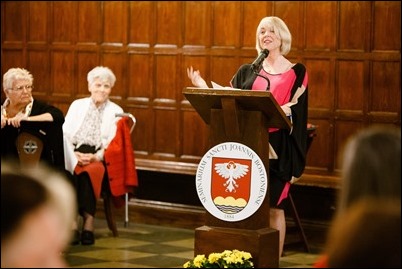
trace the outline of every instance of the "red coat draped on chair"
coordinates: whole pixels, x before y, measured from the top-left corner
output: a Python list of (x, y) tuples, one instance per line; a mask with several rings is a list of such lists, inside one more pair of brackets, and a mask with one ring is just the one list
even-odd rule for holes
[(114, 138), (105, 151), (104, 158), (108, 174), (111, 192), (115, 206), (122, 206), (124, 203), (124, 197), (125, 193), (133, 194), (134, 187), (138, 185), (138, 180), (135, 162), (134, 150), (131, 141), (131, 136), (128, 122), (129, 118), (124, 117), (117, 122), (117, 130)]

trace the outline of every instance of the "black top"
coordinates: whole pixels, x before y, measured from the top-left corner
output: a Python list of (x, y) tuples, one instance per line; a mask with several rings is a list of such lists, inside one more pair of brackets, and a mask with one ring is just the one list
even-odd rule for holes
[(43, 143), (43, 150), (41, 156), (41, 160), (53, 167), (63, 170), (65, 169), (64, 164), (63, 134), (62, 127), (64, 120), (64, 116), (61, 110), (53, 106), (34, 99), (30, 116), (39, 115), (45, 113), (50, 113), (53, 118), (53, 122), (45, 122), (21, 121), (21, 125), (19, 129), (11, 125), (7, 125), (1, 129), (1, 158), (2, 160), (18, 159), (18, 153), (16, 143), (16, 139), (19, 134), (24, 131), (35, 135), (41, 139)]

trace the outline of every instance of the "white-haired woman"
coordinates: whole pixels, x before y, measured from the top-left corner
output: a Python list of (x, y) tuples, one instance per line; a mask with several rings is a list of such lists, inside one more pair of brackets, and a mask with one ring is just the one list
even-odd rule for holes
[(6, 99), (1, 107), (1, 159), (11, 159), (18, 160), (18, 152), (16, 146), (16, 137), (23, 131), (29, 132), (37, 136), (43, 140), (44, 144), (41, 160), (46, 161), (48, 164), (64, 170), (64, 161), (62, 141), (62, 125), (64, 122), (64, 116), (61, 110), (53, 106), (33, 98), (32, 93), (34, 88), (33, 83), (34, 80), (32, 75), (28, 70), (21, 68), (10, 68), (3, 76), (3, 89)]
[(73, 243), (80, 243), (86, 245), (94, 244), (95, 239), (94, 234), (94, 219), (96, 208), (96, 201), (100, 196), (102, 188), (102, 184), (108, 183), (104, 161), (104, 152), (107, 147), (116, 134), (116, 124), (119, 118), (115, 117), (116, 113), (122, 113), (123, 109), (115, 103), (108, 99), (116, 80), (114, 73), (108, 67), (98, 66), (91, 70), (87, 75), (88, 89), (92, 96), (75, 100), (70, 106), (66, 115), (63, 127), (64, 139), (64, 146), (66, 169), (71, 173), (74, 184), (76, 188), (78, 200), (78, 212), (83, 218), (83, 225), (81, 234), (79, 236), (78, 227), (73, 227), (75, 231), (75, 239)]

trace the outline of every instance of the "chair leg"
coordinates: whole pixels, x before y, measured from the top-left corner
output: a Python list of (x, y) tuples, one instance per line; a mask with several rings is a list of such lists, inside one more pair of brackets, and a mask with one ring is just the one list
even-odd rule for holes
[(129, 197), (128, 193), (125, 193), (125, 218), (124, 227), (128, 227), (129, 220), (128, 211), (128, 203)]
[(305, 251), (309, 253), (310, 253), (310, 249), (308, 245), (307, 239), (305, 235), (304, 230), (301, 224), (301, 222), (295, 205), (292, 196), (290, 192), (288, 195), (288, 196), (291, 207), (292, 215), (296, 225), (300, 239), (300, 242), (302, 242), (304, 246)]
[(105, 216), (107, 221), (108, 227), (111, 230), (114, 237), (118, 237), (118, 233), (115, 220), (114, 221), (114, 217), (112, 209), (112, 201), (110, 195), (105, 195), (103, 199), (104, 205)]

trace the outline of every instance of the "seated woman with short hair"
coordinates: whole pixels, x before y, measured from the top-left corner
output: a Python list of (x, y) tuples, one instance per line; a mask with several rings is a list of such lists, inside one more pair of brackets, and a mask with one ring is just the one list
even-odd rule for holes
[(16, 145), (16, 139), (21, 132), (27, 132), (40, 138), (44, 145), (43, 151), (41, 155), (41, 160), (54, 167), (64, 171), (63, 137), (62, 126), (64, 122), (64, 116), (61, 110), (52, 105), (40, 101), (32, 97), (34, 79), (32, 75), (28, 70), (21, 68), (10, 68), (3, 76), (3, 89), (6, 99), (1, 107), (1, 159), (6, 160), (14, 159), (18, 160), (19, 156)]
[(106, 149), (116, 134), (117, 125), (116, 124), (119, 119), (115, 115), (118, 113), (123, 113), (123, 109), (115, 103), (108, 99), (115, 82), (116, 78), (112, 71), (107, 67), (97, 66), (87, 74), (88, 88), (92, 96), (75, 100), (70, 106), (66, 115), (63, 127), (64, 139), (64, 147), (66, 168), (72, 175), (73, 182), (77, 191), (78, 203), (78, 212), (83, 218), (83, 228), (80, 236), (77, 224), (73, 228), (75, 231), (75, 240), (71, 243), (75, 244), (80, 242), (84, 245), (93, 245), (95, 240), (94, 233), (94, 219), (96, 208), (96, 202), (100, 198), (102, 187), (108, 184), (107, 174), (104, 162), (104, 154)]

